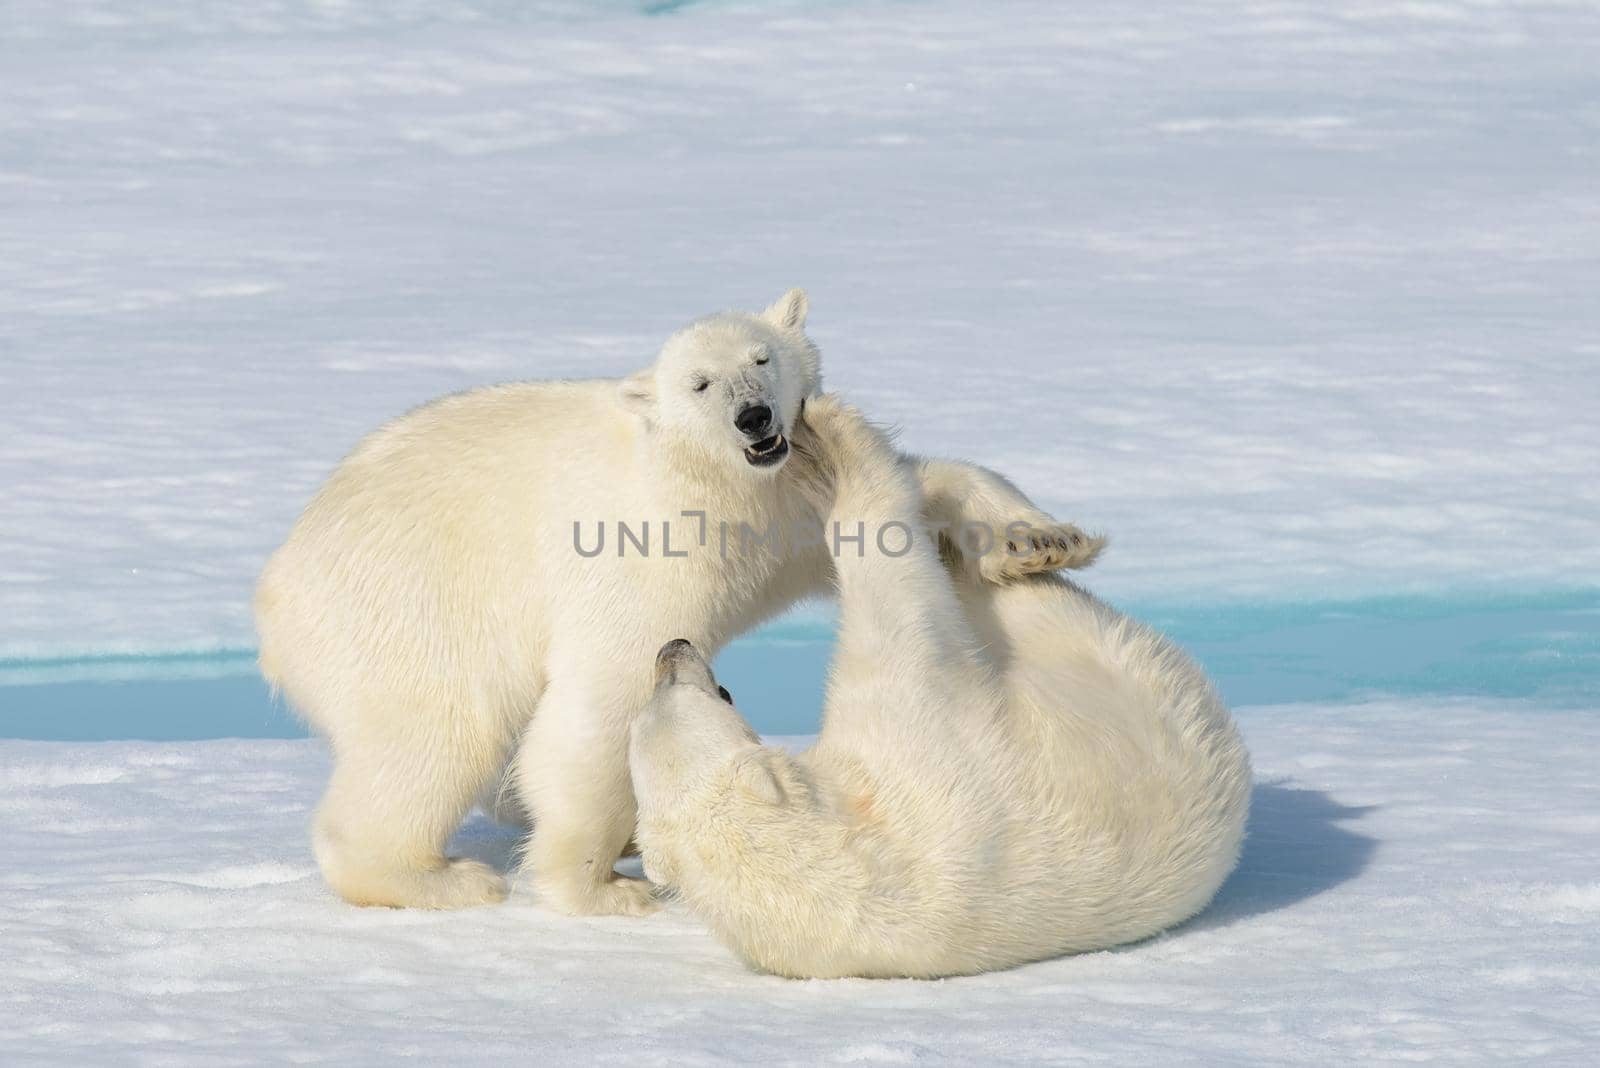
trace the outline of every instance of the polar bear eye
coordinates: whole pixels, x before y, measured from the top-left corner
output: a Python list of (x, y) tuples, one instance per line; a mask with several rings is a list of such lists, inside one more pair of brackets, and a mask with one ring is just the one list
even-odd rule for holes
[(710, 384), (708, 379), (701, 378), (696, 380), (693, 386), (693, 390), (696, 392), (704, 392)]
[(757, 366), (762, 366), (768, 364), (769, 360), (769, 356), (763, 355), (760, 356), (754, 361)]
[(718, 691), (719, 695), (726, 703), (733, 704), (733, 700), (731, 694), (726, 687), (718, 685)]

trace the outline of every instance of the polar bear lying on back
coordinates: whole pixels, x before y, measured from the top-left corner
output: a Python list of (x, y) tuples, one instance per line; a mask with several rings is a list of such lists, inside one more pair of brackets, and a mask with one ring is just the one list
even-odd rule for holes
[[(1250, 798), (1249, 760), (1233, 723), (1200, 670), (1172, 644), (1051, 574), (1002, 588), (974, 582), (963, 568), (949, 573), (926, 541), (895, 557), (874, 550), (871, 538), (864, 554), (836, 557), (842, 621), (819, 742), (797, 759), (763, 745), (719, 689), (705, 660), (688, 641), (670, 642), (656, 656), (656, 693), (632, 731), (630, 763), (641, 816), (637, 835), (648, 875), (674, 888), (726, 943), (759, 969), (793, 977), (928, 977), (972, 973), (1143, 938), (1189, 917), (1205, 906), (1237, 862)], [(914, 520), (920, 505), (916, 477), (880, 434), (830, 397), (809, 403), (796, 443), (832, 486), (831, 521), (874, 528)]]
[[(821, 547), (722, 542), (722, 529), (788, 532), (815, 514), (795, 487), (787, 435), (820, 377), (818, 352), (804, 333), (807, 300), (797, 289), (759, 315), (728, 313), (699, 319), (669, 339), (654, 365), (624, 380), (513, 383), (439, 399), (367, 436), (319, 490), (261, 576), (255, 602), (262, 672), (331, 743), (335, 768), (312, 827), (314, 850), (326, 879), (344, 898), (357, 904), (450, 908), (500, 900), (505, 880), (482, 863), (446, 858), (444, 845), (476, 798), (507, 776), (537, 828), (528, 857), (545, 904), (573, 913), (642, 913), (656, 906), (648, 883), (617, 878), (612, 866), (635, 829), (635, 806), (627, 769), (628, 726), (652, 693), (651, 656), (665, 638), (685, 634), (707, 652), (827, 583), (831, 568)], [(1051, 519), (997, 475), (959, 462), (917, 462), (930, 521), (1003, 530), (1020, 522), (1031, 537), (982, 555), (975, 566), (987, 582), (1090, 562), (1101, 543)], [(610, 525), (610, 540), (594, 554), (601, 523)]]

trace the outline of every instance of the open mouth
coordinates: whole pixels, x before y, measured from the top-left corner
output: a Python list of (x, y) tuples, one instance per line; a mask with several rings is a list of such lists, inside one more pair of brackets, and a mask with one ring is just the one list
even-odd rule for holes
[(789, 444), (783, 433), (779, 433), (748, 446), (744, 451), (747, 462), (756, 467), (770, 466), (783, 460), (789, 452)]

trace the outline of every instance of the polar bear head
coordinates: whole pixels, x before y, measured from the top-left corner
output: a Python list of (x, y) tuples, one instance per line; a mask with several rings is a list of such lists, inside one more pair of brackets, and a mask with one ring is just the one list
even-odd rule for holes
[(750, 861), (752, 834), (762, 823), (777, 819), (802, 789), (792, 760), (780, 750), (760, 745), (759, 737), (733, 706), (730, 694), (718, 685), (704, 657), (687, 640), (677, 639), (663, 646), (656, 659), (657, 686), (651, 701), (633, 725), (630, 747), (630, 768), (639, 814), (639, 843), (647, 875), (655, 882), (681, 888), (687, 883), (725, 882)]
[(803, 291), (794, 288), (761, 314), (721, 313), (699, 319), (675, 333), (662, 348), (654, 365), (621, 381), (618, 391), (623, 404), (642, 419), (651, 432), (693, 451), (699, 459), (745, 471), (776, 472), (789, 455), (789, 436), (805, 399), (820, 389), (819, 351), (803, 332), (809, 303)]

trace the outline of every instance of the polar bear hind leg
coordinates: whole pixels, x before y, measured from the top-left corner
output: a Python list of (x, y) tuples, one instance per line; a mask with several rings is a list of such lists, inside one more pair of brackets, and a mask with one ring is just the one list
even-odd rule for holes
[[(507, 897), (507, 881), (492, 868), (479, 862), (445, 857), (444, 846), (467, 813), (483, 783), (505, 757), (476, 737), (473, 748), (489, 752), (462, 752), (470, 732), (405, 731), (404, 726), (441, 721), (434, 711), (393, 709), (379, 721), (367, 716), (360, 737), (347, 729), (330, 738), (336, 764), (313, 823), (313, 848), (325, 878), (338, 895), (355, 905), (449, 909), (496, 903)], [(373, 729), (376, 722), (389, 729)]]
[(970, 568), (975, 561), (977, 574), (984, 582), (1003, 585), (1031, 574), (1091, 567), (1108, 542), (1104, 536), (1087, 533), (1073, 524), (1060, 522), (1040, 509), (1009, 480), (991, 470), (959, 461), (922, 458), (915, 461), (924, 500), (924, 516)]

